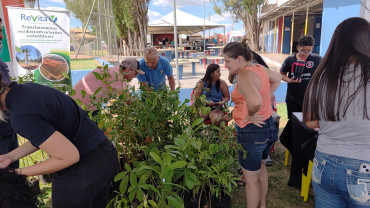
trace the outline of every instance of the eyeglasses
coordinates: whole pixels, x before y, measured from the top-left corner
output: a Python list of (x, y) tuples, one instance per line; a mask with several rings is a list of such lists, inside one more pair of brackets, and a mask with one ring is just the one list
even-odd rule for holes
[(309, 54), (313, 51), (304, 51), (302, 50), (298, 52), (301, 54)]
[(158, 54), (157, 51), (149, 50), (145, 51), (143, 51), (147, 54)]

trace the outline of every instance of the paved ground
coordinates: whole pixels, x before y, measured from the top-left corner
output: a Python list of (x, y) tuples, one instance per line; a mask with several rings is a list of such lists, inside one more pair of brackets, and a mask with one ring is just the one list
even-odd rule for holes
[[(196, 75), (192, 75), (192, 72), (191, 63), (184, 65), (183, 74), (183, 78), (184, 79), (180, 80), (180, 84), (181, 88), (193, 88), (198, 81), (199, 80), (204, 77), (205, 71), (201, 65), (199, 64), (201, 63), (196, 63)], [(266, 62), (270, 68), (279, 72), (281, 65), (288, 55), (284, 54), (270, 54), (264, 53), (266, 54), (260, 54), (262, 57)], [(221, 79), (222, 79), (226, 81), (228, 76), (228, 70), (223, 67), (223, 64), (220, 64), (221, 68)], [(177, 78), (176, 73), (177, 75), (177, 71), (175, 67), (173, 67), (173, 72), (175, 77), (176, 83), (176, 88), (178, 85)], [(138, 82), (137, 79), (133, 79), (131, 83), (133, 85), (138, 86)], [(227, 81), (229, 85), (231, 84)]]

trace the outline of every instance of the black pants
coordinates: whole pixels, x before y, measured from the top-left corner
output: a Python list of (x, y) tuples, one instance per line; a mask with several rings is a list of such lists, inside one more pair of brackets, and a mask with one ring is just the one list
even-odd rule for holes
[(105, 208), (108, 200), (109, 190), (114, 177), (119, 172), (119, 164), (117, 154), (111, 142), (107, 140), (105, 140), (96, 148), (92, 151), (80, 157), (80, 161), (77, 163), (69, 167), (54, 174), (52, 186), (52, 208)]
[(288, 119), (290, 119), (292, 113), (295, 112), (302, 112), (303, 106), (303, 101), (286, 101), (288, 115)]

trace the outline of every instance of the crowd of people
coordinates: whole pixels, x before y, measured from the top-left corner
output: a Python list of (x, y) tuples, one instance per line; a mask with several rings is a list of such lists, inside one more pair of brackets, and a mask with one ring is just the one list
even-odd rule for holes
[[(300, 38), (297, 46), (297, 53), (287, 58), (281, 67), (280, 74), (270, 69), (259, 55), (251, 50), (245, 38), (240, 42), (231, 42), (224, 46), (223, 51), (225, 66), (229, 72), (229, 82), (235, 86), (230, 96), (228, 84), (221, 77), (220, 65), (214, 64), (209, 65), (203, 78), (199, 80), (194, 88), (193, 98), (204, 96), (204, 103), (212, 109), (208, 115), (199, 115), (218, 125), (221, 121), (228, 122), (234, 118), (237, 141), (247, 153), (247, 158), (241, 150), (238, 159), (241, 166), (248, 208), (267, 208), (268, 176), (265, 162), (273, 145), (277, 140), (277, 132), (276, 121), (273, 117), (272, 103), (275, 91), (279, 86), (282, 80), (288, 83), (286, 101), (289, 119), (292, 112), (303, 112), (303, 118), (308, 128), (318, 128), (319, 135), (312, 173), (312, 181), (315, 194), (316, 207), (370, 207), (369, 185), (370, 177), (370, 143), (368, 126), (369, 122), (367, 95), (370, 95), (367, 86), (370, 80), (370, 23), (362, 18), (350, 18), (342, 22), (336, 29), (324, 59), (312, 53), (315, 41), (312, 36), (307, 35)], [(144, 57), (139, 62), (135, 59), (127, 59), (121, 62), (119, 66), (107, 68), (112, 89), (96, 79), (94, 72), (100, 73), (104, 69), (94, 69), (73, 87), (77, 93), (72, 97), (52, 88), (33, 83), (20, 84), (11, 82), (6, 64), (0, 59), (0, 146), (0, 169), (11, 167), (19, 175), (31, 176), (54, 173), (52, 185), (52, 207), (105, 207), (113, 177), (119, 172), (119, 164), (115, 147), (94, 122), (90, 120), (86, 111), (98, 111), (89, 98), (99, 88), (103, 88), (96, 97), (106, 97), (110, 93), (122, 93), (128, 87), (128, 83), (136, 76), (143, 88), (156, 91), (166, 89), (166, 76), (170, 90), (175, 90), (175, 82), (171, 65), (154, 47), (148, 47), (143, 51)], [(20, 168), (17, 160), (38, 150), (39, 148), (48, 154), (48, 159), (30, 166)], [(224, 113), (225, 104), (231, 99), (235, 106), (231, 117)], [(26, 143), (18, 147), (17, 133), (27, 139)], [(300, 72), (295, 71), (301, 62), (303, 64)], [(0, 26), (0, 40), (3, 38)]]

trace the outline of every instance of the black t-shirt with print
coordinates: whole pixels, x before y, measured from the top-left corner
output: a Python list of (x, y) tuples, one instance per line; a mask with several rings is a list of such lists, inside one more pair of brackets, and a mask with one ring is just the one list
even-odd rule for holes
[(10, 112), (10, 121), (14, 131), (30, 141), (34, 146), (38, 147), (44, 142), (57, 130), (73, 143), (79, 151), (81, 156), (86, 154), (94, 149), (103, 141), (107, 138), (95, 123), (89, 119), (88, 115), (78, 106), (72, 98), (55, 89), (38, 84), (32, 83), (18, 84), (12, 81), (11, 88), (6, 97), (6, 104), (7, 108)]
[[(303, 72), (301, 76), (302, 82), (300, 83), (288, 83), (288, 85), (286, 97), (286, 101), (303, 101), (305, 92), (306, 89), (310, 80), (318, 66), (322, 58), (321, 56), (314, 54), (310, 54), (307, 59), (305, 63), (305, 66)], [(280, 69), (280, 72), (288, 72), (288, 77), (290, 78), (294, 76), (294, 69), (292, 69), (293, 64), (297, 61), (296, 54), (295, 54), (286, 58)]]

